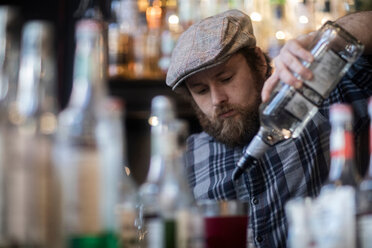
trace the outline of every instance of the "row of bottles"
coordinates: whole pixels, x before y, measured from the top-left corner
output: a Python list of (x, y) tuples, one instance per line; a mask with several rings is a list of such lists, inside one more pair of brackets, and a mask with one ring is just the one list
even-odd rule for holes
[(74, 60), (72, 93), (67, 108), (60, 112), (57, 103), (56, 59), (54, 52), (54, 29), (51, 23), (41, 20), (29, 20), (21, 26), (19, 22), (20, 14), (14, 7), (0, 6), (0, 56), (1, 121), (0, 130), (0, 247), (124, 247), (137, 241), (138, 233), (135, 223), (137, 219), (138, 198), (135, 183), (125, 169), (127, 165), (126, 157), (125, 134), (123, 127), (123, 107), (120, 101), (109, 97), (107, 91), (107, 50), (107, 40), (103, 39), (105, 28), (100, 21), (89, 18), (82, 19), (77, 22), (75, 31), (76, 45)]
[[(110, 0), (110, 18), (107, 18), (109, 47), (109, 77), (116, 79), (127, 79), (140, 78), (163, 79), (168, 69), (172, 50), (180, 34), (192, 24), (204, 18), (232, 8), (240, 9), (251, 17), (258, 45), (272, 57), (276, 56), (284, 43), (290, 39), (317, 29), (328, 20), (334, 20), (341, 16), (359, 9), (368, 9), (357, 0), (300, 0), (181, 0)], [(98, 1), (90, 0), (83, 0), (81, 5), (88, 6), (98, 6)], [(85, 3), (90, 1), (90, 5)]]
[[(289, 225), (288, 243), (290, 247), (361, 247), (359, 248), (371, 247), (372, 239), (372, 151), (370, 154), (370, 161), (369, 168), (365, 176), (361, 177), (356, 167), (354, 159), (354, 138), (352, 124), (353, 115), (351, 106), (346, 104), (333, 104), (330, 110), (330, 118), (331, 126), (330, 143), (331, 161), (329, 174), (327, 180), (321, 189), (319, 196), (315, 198), (295, 199), (289, 201), (285, 207)], [(372, 98), (370, 98), (368, 107), (370, 118), (372, 118)], [(370, 129), (370, 141), (372, 141), (372, 123)]]

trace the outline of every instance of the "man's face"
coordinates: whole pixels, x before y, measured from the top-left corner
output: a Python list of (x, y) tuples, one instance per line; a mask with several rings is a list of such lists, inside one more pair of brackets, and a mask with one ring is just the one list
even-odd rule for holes
[(247, 144), (257, 132), (259, 127), (259, 120), (258, 109), (260, 102), (260, 90), (264, 82), (262, 72), (253, 72), (248, 65), (243, 55), (238, 53), (230, 58), (227, 62), (212, 68), (197, 73), (186, 80), (186, 85), (190, 92), (194, 101), (193, 104), (200, 123), (204, 130), (219, 141), (230, 146), (241, 145)]

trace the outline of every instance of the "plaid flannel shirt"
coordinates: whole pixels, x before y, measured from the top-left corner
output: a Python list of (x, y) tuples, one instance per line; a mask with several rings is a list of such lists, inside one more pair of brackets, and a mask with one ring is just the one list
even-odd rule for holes
[(360, 134), (360, 129), (368, 127), (368, 118), (367, 105), (368, 97), (372, 95), (372, 56), (364, 56), (359, 59), (349, 70), (313, 118), (304, 129), (299, 137), (287, 140), (271, 148), (264, 155), (256, 166), (246, 173), (236, 182), (232, 182), (232, 173), (238, 161), (246, 147), (240, 147), (230, 148), (220, 143), (204, 132), (192, 135), (187, 139), (186, 167), (189, 182), (196, 199), (239, 199), (250, 202), (250, 225), (254, 242), (256, 247), (286, 247), (287, 225), (284, 209), (285, 203), (291, 198), (308, 196), (313, 197), (318, 195), (321, 187), (328, 175), (330, 160), (329, 147), (330, 125), (328, 119), (329, 107), (332, 103), (341, 102), (352, 104), (354, 115), (354, 133), (356, 137)]

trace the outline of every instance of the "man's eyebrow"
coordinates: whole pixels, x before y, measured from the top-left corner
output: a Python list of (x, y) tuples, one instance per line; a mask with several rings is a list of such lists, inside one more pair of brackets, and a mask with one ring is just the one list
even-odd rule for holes
[(186, 82), (187, 85), (189, 85), (187, 86), (191, 88), (196, 87), (204, 84), (202, 82), (198, 82), (192, 81), (190, 82)]

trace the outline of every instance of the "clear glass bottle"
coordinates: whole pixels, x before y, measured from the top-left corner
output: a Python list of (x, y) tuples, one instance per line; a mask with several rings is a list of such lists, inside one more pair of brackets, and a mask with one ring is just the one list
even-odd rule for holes
[(323, 102), (353, 63), (362, 53), (364, 47), (358, 40), (337, 24), (329, 21), (322, 26), (309, 48), (314, 58), (313, 63), (303, 62), (304, 66), (308, 68), (312, 71), (314, 76), (311, 80), (303, 80), (303, 86), (297, 89), (281, 81), (273, 92), (268, 102), (260, 106), (260, 120), (261, 124), (259, 132), (253, 139), (238, 163), (233, 175), (234, 180), (238, 178), (251, 164), (257, 163), (257, 159), (261, 157), (264, 152), (272, 146), (282, 141), (292, 138), (298, 137), (303, 129), (316, 113)]
[[(361, 182), (359, 186), (358, 196), (358, 200), (357, 219), (358, 224), (357, 228), (359, 247), (363, 248), (368, 247), (372, 244), (372, 121), (370, 125), (369, 137), (370, 143), (369, 142), (370, 157), (369, 166), (366, 174)], [(372, 98), (370, 98), (368, 105), (368, 110), (370, 118), (372, 117)]]
[(159, 200), (160, 186), (163, 179), (164, 181), (164, 171), (169, 151), (167, 135), (170, 125), (175, 118), (175, 113), (172, 102), (167, 96), (157, 96), (152, 99), (151, 110), (151, 116), (149, 120), (151, 127), (151, 153), (150, 164), (146, 180), (140, 187), (139, 191), (141, 206), (140, 205), (141, 217), (141, 230), (142, 234), (141, 241), (141, 247), (163, 247), (163, 232), (161, 216), (160, 217), (161, 211)]
[(204, 245), (204, 227), (203, 223), (204, 219), (200, 211), (197, 206), (188, 183), (184, 161), (184, 157), (186, 149), (186, 139), (188, 135), (188, 124), (185, 120), (175, 119), (171, 125), (169, 130), (166, 135), (167, 142), (166, 143), (167, 155), (165, 161), (164, 179), (161, 182), (159, 189), (159, 196), (160, 214), (163, 222), (164, 234), (164, 247), (175, 247), (184, 248), (189, 247), (202, 248)]
[(57, 188), (52, 165), (51, 148), (56, 128), (58, 107), (56, 93), (56, 72), (53, 25), (45, 21), (30, 21), (25, 23), (22, 32), (19, 73), (15, 101), (10, 104), (8, 111), (9, 128), (7, 129), (5, 154), (6, 164), (6, 174), (5, 183), (6, 187), (4, 208), (6, 212), (5, 225), (7, 242), (12, 246), (21, 247), (27, 246), (42, 247), (52, 246), (59, 247), (58, 234), (59, 228), (58, 201)]
[(5, 167), (6, 163), (5, 158), (5, 148), (7, 147), (6, 136), (9, 128), (8, 117), (8, 112), (9, 106), (15, 99), (19, 62), (19, 55), (20, 45), (19, 47), (21, 28), (20, 30), (19, 11), (17, 8), (9, 6), (0, 6), (0, 83), (0, 247), (5, 247), (5, 239), (4, 220), (5, 216), (4, 207), (4, 195), (5, 191), (4, 179), (6, 178), (5, 171)]
[(107, 56), (103, 48), (107, 45), (102, 37), (104, 27), (100, 21), (85, 19), (77, 22), (75, 31), (76, 41), (74, 64), (72, 93), (66, 109), (61, 112), (58, 118), (58, 127), (56, 141), (54, 148), (54, 156), (59, 177), (62, 184), (62, 206), (65, 247), (118, 247), (118, 233), (119, 219), (115, 211), (120, 199), (120, 190), (121, 184), (124, 179), (122, 134), (117, 122), (117, 118), (107, 106), (107, 91), (105, 62)]

